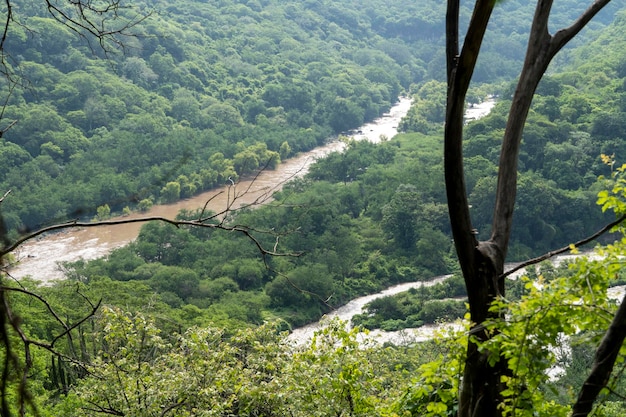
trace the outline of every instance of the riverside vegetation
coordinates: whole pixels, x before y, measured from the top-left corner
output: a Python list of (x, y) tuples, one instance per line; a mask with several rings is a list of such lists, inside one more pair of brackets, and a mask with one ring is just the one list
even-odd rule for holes
[[(457, 272), (445, 206), (441, 136), (445, 105), (445, 78), (440, 63), (445, 9), (437, 4), (385, 5), (374, 2), (362, 9), (349, 2), (222, 2), (218, 5), (195, 2), (156, 3), (163, 10), (138, 28), (142, 36), (130, 39), (129, 55), (93, 60), (83, 42), (34, 9), (24, 24), (47, 36), (45, 45), (16, 25), (7, 46), (31, 84), (28, 88), (13, 87), (4, 79), (8, 99), (3, 121), (19, 120), (2, 136), (2, 187), (14, 191), (2, 202), (3, 216), (12, 236), (55, 220), (132, 209), (184, 197), (273, 164), (382, 113), (403, 90), (414, 96), (415, 105), (400, 127), (405, 133), (383, 143), (349, 142), (346, 150), (319, 161), (305, 178), (289, 183), (266, 207), (237, 213), (232, 222), (253, 226), (256, 239), (272, 248), (278, 234), (283, 252), (304, 252), (304, 256), (263, 258), (245, 236), (150, 222), (135, 241), (102, 259), (64, 265), (67, 279), (46, 287), (38, 286), (35, 276), (18, 284), (41, 295), (69, 323), (92, 311), (92, 300), (103, 299), (99, 312), (57, 343), (63, 357), (36, 350), (28, 387), (42, 415), (453, 415), (463, 346), (455, 337), (413, 346), (359, 346), (355, 332), (333, 323), (302, 349), (289, 346), (279, 332), (315, 320), (331, 307), (397, 283)], [(626, 153), (626, 60), (623, 55), (624, 11), (598, 20), (593, 42), (570, 51), (541, 83), (525, 133), (511, 259), (524, 259), (590, 234), (611, 219), (594, 204), (602, 191), (604, 208), (622, 213), (623, 171), (615, 169)], [(590, 348), (606, 315), (597, 312), (613, 309), (601, 294), (620, 274), (618, 257), (623, 245), (608, 246), (606, 261), (584, 262), (571, 274), (545, 274), (542, 294), (528, 280), (520, 280), (520, 303), (509, 305), (515, 320), (495, 343), (503, 350), (525, 345), (515, 384), (531, 387), (532, 396), (522, 399), (545, 415), (566, 415), (571, 389), (585, 374)], [(514, 67), (519, 63), (525, 30), (517, 24), (532, 8), (513, 1), (503, 2), (496, 35), (489, 41), (477, 81), (493, 83), (474, 90), (475, 99), (497, 93), (498, 103), (490, 115), (467, 126), (467, 184), (478, 232), (488, 228), (498, 146)], [(375, 308), (392, 312), (386, 326), (395, 328), (464, 313), (454, 304), (436, 307), (419, 291)], [(42, 305), (17, 292), (10, 298), (30, 337), (47, 341), (63, 331)], [(558, 380), (548, 380), (545, 372), (558, 358), (539, 343), (556, 344), (557, 335), (584, 329), (567, 361), (568, 368)], [(572, 309), (574, 299), (590, 300), (558, 326), (553, 315), (530, 315), (532, 308), (550, 312), (550, 302)], [(618, 396), (607, 395), (598, 415), (617, 416), (624, 410)], [(459, 296), (458, 276), (435, 289), (444, 298)], [(536, 340), (524, 329), (532, 324), (546, 329)], [(196, 219), (198, 212), (181, 212), (180, 219)], [(588, 282), (593, 291), (591, 299), (579, 282)], [(597, 179), (599, 174), (615, 181), (615, 187)], [(10, 401), (20, 396), (17, 380)]]

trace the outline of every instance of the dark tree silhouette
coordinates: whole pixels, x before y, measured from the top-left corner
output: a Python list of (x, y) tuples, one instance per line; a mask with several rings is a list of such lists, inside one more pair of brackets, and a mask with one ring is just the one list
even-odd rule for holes
[[(523, 130), (536, 88), (554, 56), (583, 29), (586, 25), (610, 0), (596, 0), (569, 26), (551, 34), (547, 28), (553, 0), (538, 0), (532, 23), (525, 59), (512, 100), (502, 144), (492, 228), (489, 240), (478, 242), (471, 221), (464, 177), (462, 144), (464, 107), (467, 92), (491, 15), (498, 0), (477, 0), (463, 44), (459, 52), (459, 0), (449, 0), (446, 19), (447, 103), (445, 130), (445, 180), (451, 226), (457, 253), (467, 289), (472, 323), (459, 401), (459, 417), (502, 415), (498, 406), (502, 399), (501, 393), (504, 388), (500, 378), (508, 372), (504, 357), (492, 367), (488, 361), (489, 352), (479, 350), (479, 344), (490, 337), (482, 325), (490, 316), (489, 307), (495, 299), (505, 293), (504, 264), (509, 244), (516, 194), (518, 158)], [(590, 391), (584, 392), (585, 401), (592, 404), (599, 390), (594, 394)]]

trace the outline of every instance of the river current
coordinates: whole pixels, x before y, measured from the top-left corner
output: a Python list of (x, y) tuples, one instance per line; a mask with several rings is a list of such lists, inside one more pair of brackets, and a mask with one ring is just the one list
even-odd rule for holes
[[(75, 261), (82, 259), (89, 260), (107, 255), (111, 250), (125, 245), (137, 237), (142, 223), (86, 228), (72, 228), (60, 233), (51, 234), (24, 244), (15, 254), (20, 262), (11, 269), (11, 275), (18, 279), (28, 276), (43, 282), (64, 278), (63, 272), (59, 267), (60, 263)], [(338, 141), (331, 141), (326, 145), (289, 159), (278, 165), (276, 169), (263, 171), (254, 180), (245, 179), (232, 186), (227, 185), (172, 204), (154, 206), (146, 213), (134, 213), (126, 218), (135, 218), (157, 216), (174, 219), (181, 209), (193, 210), (201, 208), (208, 202), (207, 209), (220, 213), (228, 207), (236, 208), (245, 205), (258, 205), (270, 200), (272, 193), (279, 190), (285, 182), (305, 174), (312, 163), (334, 151), (341, 151), (345, 145)], [(353, 139), (379, 142), (381, 137), (391, 138), (397, 134), (397, 125), (409, 110), (412, 101), (404, 96), (390, 110), (381, 117), (360, 127)]]
[[(60, 233), (51, 234), (26, 243), (15, 254), (20, 261), (10, 272), (15, 279), (30, 276), (44, 283), (64, 278), (60, 263), (83, 259), (88, 260), (107, 255), (112, 250), (125, 245), (137, 238), (142, 222), (130, 224), (89, 228), (72, 228)], [(218, 213), (230, 207), (235, 208), (245, 205), (260, 205), (270, 200), (272, 193), (281, 189), (283, 184), (306, 173), (312, 163), (334, 151), (341, 151), (345, 145), (338, 141), (332, 141), (327, 144), (282, 162), (276, 169), (261, 172), (256, 178), (243, 180), (234, 185), (226, 186), (171, 204), (154, 206), (146, 213), (134, 213), (126, 218), (154, 217), (174, 218), (181, 209), (193, 210), (204, 207)], [(376, 298), (395, 294), (423, 286), (432, 286), (445, 280), (448, 276), (438, 276), (428, 281), (399, 284), (388, 288), (379, 293), (358, 298), (326, 315), (322, 321), (294, 330), (289, 339), (299, 342), (309, 340), (313, 333), (322, 327), (324, 322), (335, 317), (348, 322), (353, 315), (361, 313), (365, 305)], [(353, 138), (357, 140), (367, 140), (377, 143), (384, 137), (389, 139), (397, 134), (397, 125), (410, 109), (411, 99), (403, 97), (383, 116), (362, 126)], [(368, 336), (377, 340), (401, 343), (431, 338), (435, 332), (441, 330), (441, 326), (424, 326), (418, 329), (409, 329), (397, 332), (371, 331)], [(466, 119), (475, 120), (489, 113), (494, 104), (492, 99), (467, 109)]]

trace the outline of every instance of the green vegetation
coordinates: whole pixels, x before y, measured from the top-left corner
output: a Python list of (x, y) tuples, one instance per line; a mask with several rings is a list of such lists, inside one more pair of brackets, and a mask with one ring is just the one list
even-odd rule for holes
[(291, 347), (271, 324), (230, 334), (215, 328), (194, 328), (170, 338), (142, 316), (128, 316), (116, 310), (105, 310), (97, 324), (102, 327), (96, 343), (103, 346), (102, 356), (86, 369), (89, 373), (72, 392), (49, 411), (54, 415), (77, 416), (98, 416), (108, 412), (120, 415), (157, 415), (171, 408), (170, 415), (183, 416), (205, 415), (332, 416), (347, 414), (366, 416), (395, 415), (396, 403), (417, 367), (441, 349), (422, 352), (423, 348), (365, 347), (357, 341), (357, 332), (344, 330), (341, 323), (333, 323), (304, 348)]
[[(4, 49), (12, 58), (10, 70), (23, 77), (17, 86), (5, 78), (0, 83), (1, 95), (7, 99), (2, 130), (15, 122), (3, 135), (0, 147), (3, 162), (0, 172), (0, 189), (12, 189), (12, 196), (3, 205), (5, 221), (10, 231), (32, 230), (55, 221), (96, 215), (96, 208), (108, 204), (114, 213), (143, 202), (173, 201), (224, 183), (228, 177), (236, 178), (320, 143), (332, 134), (352, 128), (385, 112), (402, 91), (423, 91), (422, 82), (442, 78), (444, 4), (433, 2), (406, 5), (374, 0), (364, 7), (358, 2), (237, 1), (209, 2), (133, 2), (137, 10), (147, 12), (152, 7), (158, 12), (134, 29), (137, 36), (126, 39), (125, 55), (110, 53), (104, 61), (85, 41), (28, 2), (17, 0), (22, 25), (12, 25)], [(519, 25), (533, 10), (525, 2), (509, 1), (499, 11), (504, 22), (489, 40), (481, 62), (477, 82), (509, 80), (513, 75), (527, 29)], [(503, 39), (507, 42), (507, 56), (500, 55)]]
[[(280, 249), (286, 253), (304, 253), (302, 257), (260, 258), (257, 249), (246, 237), (193, 227), (177, 228), (168, 224), (151, 223), (143, 227), (136, 241), (113, 252), (104, 259), (67, 265), (68, 279), (88, 285), (100, 279), (147, 284), (171, 309), (192, 308), (200, 312), (198, 319), (208, 323), (212, 320), (237, 327), (249, 323), (259, 324), (267, 317), (280, 316), (295, 327), (318, 318), (332, 306), (338, 306), (357, 296), (377, 291), (395, 283), (427, 279), (453, 268), (450, 240), (444, 235), (445, 213), (439, 190), (440, 177), (435, 175), (438, 145), (433, 138), (408, 135), (403, 139), (376, 145), (366, 142), (350, 142), (346, 152), (333, 154), (316, 164), (307, 178), (290, 183), (281, 192), (274, 194), (274, 203), (254, 210), (238, 212), (232, 220), (233, 224), (254, 225), (253, 236), (267, 247), (272, 247), (279, 235)], [(422, 204), (396, 202), (406, 184), (420, 184)], [(426, 172), (417, 171), (411, 176), (403, 175), (402, 166), (419, 157), (434, 167)], [(392, 216), (409, 217), (414, 221), (411, 236), (399, 236)], [(195, 219), (199, 213), (183, 212), (178, 218)], [(420, 257), (409, 256), (415, 246), (420, 248)], [(427, 243), (434, 241), (441, 243), (436, 248)], [(105, 298), (106, 303), (117, 303), (114, 299)]]
[[(2, 203), (3, 217), (12, 235), (60, 220), (79, 217), (100, 219), (184, 198), (276, 164), (385, 112), (401, 93), (415, 95), (415, 106), (400, 126), (406, 133), (384, 143), (349, 142), (346, 152), (332, 154), (315, 164), (306, 177), (287, 184), (265, 208), (238, 211), (230, 222), (254, 227), (249, 232), (263, 244), (300, 257), (262, 257), (247, 237), (208, 229), (153, 223), (145, 225), (136, 241), (100, 259), (63, 265), (68, 279), (45, 287), (30, 279), (8, 284), (13, 309), (26, 319), (22, 328), (33, 340), (52, 341), (62, 357), (31, 345), (33, 361), (28, 387), (42, 415), (252, 415), (360, 415), (393, 416), (454, 415), (466, 345), (454, 334), (437, 342), (400, 347), (360, 346), (356, 333), (335, 322), (302, 347), (291, 346), (279, 332), (306, 324), (354, 298), (396, 284), (456, 272), (444, 191), (441, 138), (445, 93), (442, 44), (444, 7), (438, 2), (400, 4), (386, 1), (255, 1), (149, 2), (160, 11), (138, 28), (140, 36), (128, 40), (128, 54), (97, 60), (85, 43), (41, 12), (23, 14), (23, 26), (13, 25), (5, 48), (29, 84), (12, 85), (4, 78), (0, 86), (8, 99), (0, 128), (11, 126), (0, 138), (0, 188), (13, 191)], [(594, 204), (599, 191), (605, 211), (624, 212), (619, 187), (596, 180), (601, 173), (623, 184), (623, 172), (605, 162), (621, 161), (626, 153), (626, 69), (622, 44), (626, 15), (622, 12), (591, 46), (570, 51), (541, 83), (525, 133), (510, 259), (523, 259), (589, 235), (608, 220)], [(606, 259), (578, 263), (572, 273), (521, 279), (509, 298), (494, 306), (511, 320), (487, 323), (501, 334), (484, 345), (508, 359), (511, 373), (505, 406), (521, 415), (529, 410), (549, 416), (566, 415), (574, 387), (587, 374), (590, 353), (615, 306), (603, 296), (617, 275), (624, 242), (605, 248)], [(527, 29), (520, 27), (531, 7), (523, 1), (503, 2), (477, 72), (477, 81), (495, 83), (472, 91), (472, 102), (497, 93), (498, 104), (489, 116), (466, 125), (467, 185), (478, 232), (488, 229), (497, 153), (510, 86)], [(374, 302), (355, 322), (366, 328), (400, 329), (462, 316), (466, 311), (459, 277)], [(562, 377), (550, 381), (546, 372), (558, 361), (554, 351), (564, 336), (580, 339)], [(625, 408), (619, 397), (607, 393), (597, 415), (618, 416)], [(9, 402), (19, 404), (19, 374), (10, 374)], [(48, 310), (52, 307), (64, 323), (76, 323), (96, 310), (96, 315), (67, 332)], [(570, 11), (574, 16), (585, 2), (572, 0)], [(27, 296), (22, 290), (36, 291), (48, 304)], [(181, 212), (178, 218), (195, 219), (198, 212)], [(23, 12), (33, 2), (19, 1)]]
[[(214, 3), (183, 1), (149, 3), (159, 12), (135, 28), (137, 37), (127, 38), (126, 55), (109, 55), (107, 60), (99, 59), (83, 40), (45, 14), (40, 14), (33, 8), (20, 9), (24, 27), (14, 24), (4, 49), (14, 59), (24, 84), (14, 85), (4, 78), (0, 83), (0, 91), (8, 100), (3, 116), (5, 125), (17, 121), (3, 136), (0, 151), (4, 161), (0, 174), (1, 189), (13, 189), (12, 198), (4, 203), (5, 219), (10, 230), (29, 230), (50, 222), (95, 214), (96, 208), (107, 203), (114, 212), (143, 201), (168, 202), (203, 191), (261, 168), (271, 168), (283, 158), (318, 145), (334, 133), (353, 128), (382, 114), (410, 84), (422, 80), (426, 58), (431, 52), (418, 53), (407, 40), (383, 34), (388, 29), (395, 33), (408, 31), (380, 21), (371, 22), (376, 4), (356, 15), (349, 3), (329, 7), (310, 2), (250, 2), (246, 5), (233, 1)], [(136, 1), (136, 8), (148, 10), (145, 3)]]
[(420, 327), (425, 324), (433, 324), (443, 322), (450, 322), (464, 317), (467, 311), (466, 304), (466, 293), (463, 280), (459, 275), (455, 275), (431, 286), (421, 286), (396, 295), (383, 297), (373, 300), (365, 306), (363, 313), (353, 316), (351, 324), (368, 329), (380, 329), (390, 331)]

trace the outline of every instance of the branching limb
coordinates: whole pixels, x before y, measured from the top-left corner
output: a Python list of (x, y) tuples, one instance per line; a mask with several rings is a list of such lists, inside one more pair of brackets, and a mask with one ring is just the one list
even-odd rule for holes
[(103, 50), (107, 51), (107, 41), (113, 42), (117, 46), (123, 47), (123, 43), (116, 37), (130, 35), (129, 30), (142, 22), (149, 17), (150, 13), (125, 19), (118, 12), (131, 7), (122, 5), (121, 0), (107, 0), (96, 3), (89, 0), (67, 0), (67, 10), (50, 0), (45, 0), (46, 7), (50, 16), (83, 38), (90, 40), (86, 35), (96, 39)]
[(0, 51), (4, 51), (4, 47), (11, 21), (13, 20), (13, 12), (12, 5), (10, 0), (5, 0), (6, 14), (4, 28), (2, 32), (2, 36), (0, 39)]
[(477, 0), (460, 55), (458, 51), (459, 46), (458, 21), (459, 4), (458, 0), (449, 0), (446, 22), (446, 40), (448, 83), (448, 96), (446, 108), (446, 121), (444, 135), (444, 167), (447, 198), (450, 221), (456, 249), (465, 279), (473, 281), (476, 272), (474, 266), (476, 241), (475, 237), (471, 232), (472, 228), (467, 195), (463, 165), (463, 121), (465, 110), (465, 98), (478, 57), (479, 52), (491, 13), (495, 5), (495, 0)]
[(160, 414), (161, 417), (165, 416), (173, 410), (185, 406), (186, 404), (187, 399), (185, 398), (168, 406), (163, 408), (162, 412)]
[(553, 0), (538, 0), (530, 33), (526, 55), (522, 70), (512, 99), (504, 135), (498, 168), (498, 180), (495, 203), (491, 238), (503, 251), (506, 256), (509, 240), (516, 197), (518, 164), (518, 160), (524, 126), (527, 118), (536, 89), (544, 74), (555, 55), (574, 37), (582, 30), (585, 26), (610, 0), (597, 0), (569, 27), (558, 31), (553, 37), (548, 30), (548, 26)]
[(103, 407), (93, 402), (88, 402), (95, 408), (91, 408), (85, 407), (84, 410), (97, 413), (115, 416), (122, 416), (126, 415), (124, 413), (113, 408), (111, 408)]
[(614, 221), (608, 224), (590, 236), (574, 243), (556, 250), (548, 252), (540, 256), (523, 262), (511, 269), (503, 273), (500, 278), (506, 277), (520, 270), (529, 266), (534, 265), (558, 255), (559, 255), (580, 247), (595, 240), (602, 235), (626, 220), (626, 214)]
[(88, 302), (91, 306), (91, 311), (81, 319), (71, 325), (69, 325), (61, 319), (49, 303), (45, 298), (31, 291), (22, 288), (0, 287), (0, 291), (13, 292), (21, 293), (36, 299), (42, 303), (53, 318), (63, 327), (63, 331), (51, 339), (51, 342), (46, 343), (34, 340), (24, 337), (23, 341), (36, 346), (43, 348), (52, 352), (57, 341), (69, 334), (95, 315), (101, 304), (102, 300), (100, 300), (95, 304)]
[[(247, 185), (243, 191), (238, 192), (237, 187), (240, 183), (236, 182), (229, 178), (230, 182), (226, 191), (228, 195), (226, 207), (220, 212), (211, 215), (202, 219), (205, 221), (217, 218), (221, 218), (224, 222), (227, 214), (242, 210), (259, 206), (267, 203), (271, 201), (275, 192), (280, 191), (285, 184), (298, 176), (302, 172), (304, 168), (299, 169), (295, 172), (273, 185), (263, 188), (254, 188), (255, 184), (260, 180), (260, 176), (267, 170), (272, 162), (271, 157), (263, 167), (258, 170), (252, 179)], [(263, 191), (260, 195), (251, 202), (243, 203), (238, 207), (235, 207), (235, 204), (240, 201), (242, 197), (258, 191)], [(214, 195), (205, 203), (200, 216), (202, 217), (206, 211), (208, 204), (218, 195)], [(221, 194), (225, 191), (220, 191), (219, 194)]]
[(611, 0), (595, 0), (589, 8), (585, 10), (577, 20), (573, 24), (566, 28), (557, 31), (552, 38), (551, 42), (551, 46), (555, 53), (559, 51), (562, 47), (580, 32), (597, 13), (601, 11), (603, 7), (607, 5)]
[(46, 233), (73, 228), (88, 228), (136, 223), (159, 222), (167, 223), (177, 227), (186, 226), (209, 228), (242, 233), (253, 241), (262, 254), (273, 256), (297, 256), (297, 253), (284, 253), (276, 252), (270, 249), (266, 249), (256, 237), (252, 233), (255, 229), (246, 226), (236, 225), (233, 226), (222, 223), (217, 224), (207, 223), (205, 219), (197, 220), (173, 220), (165, 217), (157, 216), (151, 216), (133, 219), (122, 218), (122, 219), (91, 222), (82, 222), (76, 220), (46, 227), (31, 233), (18, 239), (0, 252), (0, 257), (15, 250), (26, 242)]
[[(8, 92), (5, 100), (2, 106), (0, 113), (0, 121), (4, 120), (4, 114), (8, 106), (9, 101), (15, 88), (16, 83), (9, 80), (8, 87)], [(5, 127), (0, 130), (0, 138), (2, 138), (4, 134), (16, 124), (18, 120), (13, 120)], [(1, 52), (1, 45), (0, 50)], [(0, 61), (1, 63), (1, 58)]]
[[(75, 33), (91, 46), (92, 40), (96, 41), (106, 55), (116, 49), (125, 49), (124, 37), (133, 36), (132, 29), (150, 17), (153, 12), (131, 12), (132, 6), (123, 4), (123, 0), (105, 0), (101, 1), (85, 0), (46, 0), (40, 3), (47, 11), (48, 15)], [(6, 42), (10, 35), (9, 31), (12, 24), (21, 24), (16, 19), (16, 14), (11, 0), (4, 0), (4, 8), (7, 14), (3, 19), (3, 27), (0, 31), (0, 64), (5, 76), (10, 76), (9, 66), (7, 62), (10, 57), (6, 50)]]
[[(38, 414), (32, 396), (28, 388), (28, 379), (33, 365), (31, 347), (35, 346), (46, 350), (57, 357), (79, 366), (84, 369), (84, 364), (79, 361), (75, 354), (69, 356), (57, 350), (55, 346), (56, 342), (62, 338), (70, 336), (72, 331), (78, 329), (81, 325), (94, 316), (100, 306), (100, 301), (95, 305), (90, 302), (91, 310), (84, 316), (73, 324), (66, 323), (55, 311), (46, 299), (35, 293), (20, 287), (14, 287), (0, 286), (0, 323), (2, 327), (0, 338), (5, 351), (5, 358), (0, 387), (3, 401), (1, 407), (2, 416), (12, 416), (11, 406), (5, 401), (10, 384), (14, 377), (19, 375), (17, 386), (19, 410), (19, 416), (26, 415), (26, 406), (30, 407), (37, 416)], [(12, 292), (20, 293), (37, 300), (43, 304), (50, 315), (64, 329), (49, 342), (43, 342), (28, 337), (22, 328), (20, 319), (12, 310), (8, 295)], [(14, 349), (15, 345), (11, 342), (10, 337), (11, 332), (17, 335), (21, 341), (23, 360), (23, 364)]]

